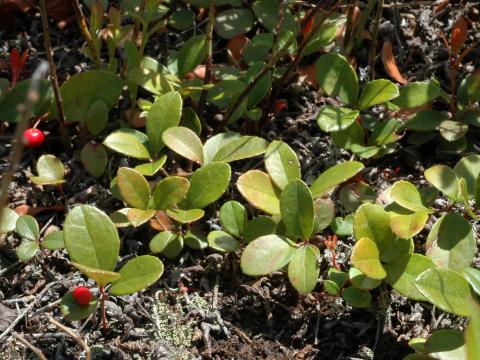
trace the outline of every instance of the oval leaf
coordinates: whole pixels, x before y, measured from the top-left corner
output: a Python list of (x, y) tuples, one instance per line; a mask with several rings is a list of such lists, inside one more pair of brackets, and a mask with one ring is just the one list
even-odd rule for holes
[(245, 199), (257, 208), (273, 215), (276, 214), (280, 214), (280, 192), (273, 183), (269, 175), (259, 170), (250, 170), (240, 176), (236, 184), (239, 191)]
[(153, 200), (154, 208), (157, 210), (164, 210), (172, 206), (177, 204), (184, 199), (188, 191), (190, 186), (190, 182), (186, 179), (181, 177), (176, 176), (172, 176), (164, 179), (157, 183), (153, 191), (152, 200)]
[(458, 178), (455, 172), (449, 167), (445, 165), (437, 165), (427, 169), (424, 173), (426, 180), (436, 188), (443, 193), (452, 201), (456, 201), (458, 197), (458, 188), (459, 190)]
[(243, 136), (241, 137), (230, 141), (221, 147), (219, 149), (215, 156), (214, 155), (213, 161), (224, 162), (230, 162), (244, 159), (256, 156), (262, 154), (266, 151), (268, 145), (267, 141), (259, 137), (253, 136)]
[(281, 141), (273, 140), (267, 148), (265, 155), (265, 166), (268, 173), (276, 186), (283, 190), (288, 183), (292, 180), (301, 178), (301, 174), (300, 163), (296, 154), (289, 145)]
[(207, 240), (208, 238), (208, 243), (211, 248), (223, 253), (233, 252), (239, 249), (240, 245), (239, 241), (229, 234), (223, 231), (213, 231), (208, 234)]
[(178, 154), (186, 158), (199, 164), (203, 164), (203, 147), (201, 142), (197, 135), (191, 130), (187, 128), (183, 127), (171, 127), (163, 132), (162, 138), (165, 145)]
[(311, 187), (311, 191), (314, 197), (317, 198), (322, 196), (326, 194), (332, 190), (338, 185), (353, 177), (363, 170), (364, 166), (362, 163), (355, 161), (348, 161), (335, 165), (331, 167), (322, 173), (313, 183)]
[(148, 150), (145, 146), (135, 135), (130, 132), (120, 129), (109, 134), (103, 143), (106, 147), (112, 150), (127, 156), (140, 159), (152, 160)]
[(245, 207), (237, 201), (227, 201), (220, 209), (220, 221), (223, 229), (231, 235), (238, 238), (242, 236), (247, 222), (247, 213)]
[(305, 294), (313, 290), (317, 283), (320, 269), (319, 264), (319, 250), (314, 246), (309, 244), (295, 250), (295, 252), (288, 266), (288, 278), (295, 289), (301, 294)]
[(32, 216), (28, 215), (24, 215), (17, 218), (16, 224), (16, 232), (23, 238), (34, 241), (39, 239), (40, 234), (39, 226), (36, 220)]
[(381, 104), (391, 100), (399, 96), (399, 91), (396, 85), (388, 80), (382, 79), (379, 79), (368, 82), (367, 84), (363, 89), (360, 95), (358, 102), (358, 109), (361, 110), (371, 107), (375, 105)]
[(118, 188), (122, 197), (126, 203), (135, 208), (144, 210), (148, 207), (150, 199), (150, 187), (146, 179), (137, 171), (133, 169), (125, 167), (120, 167), (117, 173), (117, 178)]
[(288, 234), (290, 234), (305, 240), (309, 239), (312, 233), (314, 220), (314, 207), (313, 198), (309, 189), (302, 180), (297, 179), (291, 181), (285, 188), (282, 193), (280, 199), (280, 208), (282, 220), (287, 230)]
[(359, 240), (356, 243), (352, 253), (351, 261), (354, 266), (359, 269), (362, 273), (371, 278), (380, 280), (386, 277), (386, 273), (380, 261), (379, 251), (374, 241), (366, 237), (364, 237)]

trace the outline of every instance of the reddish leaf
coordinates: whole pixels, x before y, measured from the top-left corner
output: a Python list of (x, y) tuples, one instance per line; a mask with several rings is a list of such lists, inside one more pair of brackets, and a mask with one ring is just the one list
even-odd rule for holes
[(455, 23), (452, 28), (451, 39), (451, 47), (454, 53), (458, 54), (466, 41), (468, 36), (468, 27), (467, 23), (463, 17), (460, 17)]
[(192, 71), (186, 74), (185, 74), (184, 78), (187, 80), (191, 80), (198, 79), (203, 81), (205, 79), (206, 69), (206, 65), (202, 64), (200, 64)]
[[(238, 64), (241, 61), (244, 49), (244, 48), (250, 41), (250, 39), (244, 35), (240, 34), (235, 36), (229, 40), (227, 47), (228, 51), (228, 57), (230, 62), (236, 64), (234, 63)], [(235, 61), (230, 61), (232, 56)]]
[(390, 41), (386, 41), (383, 45), (381, 55), (385, 71), (391, 78), (401, 84), (405, 84), (407, 81), (400, 72), (397, 66), (395, 59), (393, 55), (393, 50), (392, 45)]
[(316, 69), (315, 64), (311, 64), (306, 66), (298, 68), (298, 72), (299, 76), (304, 78), (307, 83), (316, 88), (320, 87), (316, 79)]
[(157, 211), (154, 217), (150, 221), (150, 226), (154, 229), (158, 231), (169, 231), (173, 230), (175, 226), (172, 220), (168, 217), (164, 211)]
[(20, 74), (23, 70), (26, 63), (26, 61), (28, 57), (28, 51), (24, 51), (21, 56), (20, 56), (19, 52), (17, 48), (15, 48), (11, 50), (10, 55), (10, 59), (9, 61), (11, 73), (11, 81), (12, 87), (17, 82), (20, 76)]
[(275, 114), (277, 115), (284, 109), (288, 107), (288, 103), (287, 101), (283, 99), (280, 99), (275, 101)]
[(301, 32), (303, 37), (305, 38), (311, 31), (313, 27), (315, 21), (315, 17), (312, 17), (306, 24), (306, 19), (309, 15), (310, 12), (309, 12), (305, 15), (304, 19), (301, 20), (301, 25), (302, 27)]

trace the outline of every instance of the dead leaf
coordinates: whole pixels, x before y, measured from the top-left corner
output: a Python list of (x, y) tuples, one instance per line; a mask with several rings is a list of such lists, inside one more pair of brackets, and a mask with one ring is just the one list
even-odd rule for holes
[(451, 47), (454, 53), (458, 54), (466, 41), (468, 36), (468, 27), (467, 23), (463, 17), (460, 17), (455, 23), (452, 27), (451, 40)]
[(187, 80), (191, 80), (198, 79), (202, 81), (205, 79), (206, 70), (206, 66), (202, 64), (200, 64), (192, 71), (186, 74), (184, 77)]
[[(235, 36), (230, 39), (227, 45), (229, 62), (235, 65), (241, 62), (244, 49), (244, 48), (250, 41), (250, 39), (244, 35), (240, 34)], [(233, 62), (231, 58), (232, 56), (235, 61), (234, 60)]]
[(315, 64), (311, 64), (303, 67), (299, 67), (298, 72), (299, 75), (301, 79), (305, 80), (308, 84), (318, 89), (319, 85), (316, 78), (316, 69)]
[(174, 229), (174, 224), (170, 218), (168, 217), (164, 211), (157, 211), (154, 217), (150, 221), (150, 226), (154, 229), (158, 231), (170, 231)]
[(393, 50), (392, 45), (390, 41), (386, 41), (383, 45), (381, 53), (382, 60), (386, 73), (394, 80), (401, 84), (405, 84), (407, 81), (400, 72), (397, 66), (395, 59), (393, 55)]

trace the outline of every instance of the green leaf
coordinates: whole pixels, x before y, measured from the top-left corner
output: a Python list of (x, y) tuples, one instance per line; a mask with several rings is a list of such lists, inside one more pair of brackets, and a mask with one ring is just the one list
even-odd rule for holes
[(113, 132), (107, 136), (103, 143), (106, 147), (114, 151), (133, 158), (151, 160), (150, 154), (148, 150), (145, 146), (136, 136), (126, 129), (120, 129)]
[[(276, 28), (277, 25), (280, 20), (279, 13), (279, 0), (257, 0), (252, 5), (252, 9), (259, 21), (269, 32), (273, 32)], [(284, 24), (282, 29), (286, 29), (295, 30), (297, 26), (294, 19), (287, 6), (285, 10)]]
[(276, 222), (270, 218), (265, 216), (259, 216), (248, 221), (245, 227), (244, 236), (245, 243), (249, 243), (257, 238), (262, 236), (274, 234), (277, 226)]
[(371, 107), (375, 105), (381, 104), (391, 100), (399, 96), (399, 91), (396, 85), (388, 80), (382, 79), (379, 79), (368, 82), (361, 92), (357, 105), (359, 110), (362, 110)]
[(20, 261), (27, 261), (34, 257), (38, 250), (39, 250), (39, 247), (38, 242), (23, 238), (19, 246), (17, 247), (16, 252), (17, 256)]
[(469, 360), (476, 360), (480, 352), (480, 310), (478, 304), (471, 304), (471, 310), (472, 316), (465, 332), (465, 336), (467, 356), (466, 359)]
[(234, 139), (228, 142), (224, 146), (220, 147), (213, 159), (213, 161), (220, 162), (230, 162), (244, 159), (249, 158), (265, 153), (268, 145), (267, 141), (259, 137), (253, 136), (241, 136), (240, 138)]
[(230, 9), (219, 13), (215, 18), (215, 23), (214, 25), (215, 31), (221, 38), (229, 39), (237, 35), (247, 33), (251, 28), (253, 26), (254, 20), (252, 12), (248, 9), (243, 8), (236, 8), (234, 9)]
[(305, 183), (301, 180), (295, 179), (288, 184), (283, 191), (280, 198), (280, 209), (282, 220), (286, 227), (288, 234), (290, 234), (305, 240), (309, 239), (312, 233), (314, 220), (314, 207), (313, 198), (309, 189)]
[(204, 249), (208, 247), (208, 242), (204, 235), (198, 232), (190, 230), (189, 230), (185, 233), (184, 237), (184, 241), (185, 245), (186, 245), (192, 249), (196, 250), (200, 250)]
[(148, 221), (155, 215), (156, 211), (153, 209), (146, 209), (148, 210), (134, 208), (130, 208), (127, 213), (127, 217), (131, 225), (135, 227), (138, 227), (142, 225)]
[(140, 173), (145, 176), (154, 176), (160, 169), (165, 164), (167, 157), (166, 155), (162, 155), (159, 159), (152, 162), (145, 163), (143, 164), (137, 165), (134, 169)]
[(414, 212), (424, 211), (429, 214), (433, 212), (431, 209), (423, 205), (423, 202), (420, 193), (415, 185), (407, 181), (402, 180), (394, 183), (394, 185), (392, 186), (390, 194), (393, 200), (401, 206), (405, 208)]
[(349, 277), (347, 273), (342, 271), (337, 270), (334, 268), (329, 268), (328, 273), (328, 278), (332, 281), (337, 285), (338, 289), (340, 289), (344, 287)]
[(456, 201), (458, 197), (458, 191), (459, 187), (458, 178), (455, 172), (449, 167), (445, 165), (437, 165), (427, 169), (424, 173), (426, 180), (436, 188), (443, 193), (452, 201)]
[(360, 183), (354, 183), (346, 184), (342, 186), (339, 192), (338, 197), (344, 208), (349, 212), (353, 212), (357, 210), (359, 206), (365, 203), (371, 203), (375, 202), (377, 195), (368, 184), (359, 182)]
[[(182, 126), (186, 127), (195, 132), (199, 137), (202, 131), (202, 125), (200, 120), (194, 109), (190, 107), (186, 107), (184, 108), (183, 109), (183, 113)], [(206, 164), (207, 162), (207, 158), (206, 154), (204, 154), (205, 162)], [(204, 147), (204, 152), (205, 152), (205, 145)]]
[(242, 236), (247, 222), (247, 213), (245, 207), (237, 201), (229, 201), (224, 203), (220, 209), (220, 221), (223, 229), (231, 235), (238, 238)]
[(15, 211), (5, 207), (0, 209), (0, 234), (5, 234), (15, 230), (16, 226), (17, 218), (18, 220), (19, 216)]
[(29, 179), (36, 184), (43, 185), (54, 185), (61, 184), (65, 182), (64, 177), (64, 168), (62, 163), (59, 159), (52, 155), (47, 154), (41, 156), (38, 160), (36, 166), (38, 176), (33, 176)]
[(118, 210), (110, 214), (109, 217), (115, 225), (117, 228), (121, 228), (130, 226), (131, 224), (129, 219), (128, 218), (128, 212), (132, 209), (128, 208), (125, 208)]
[(338, 185), (353, 177), (363, 170), (364, 166), (362, 163), (355, 161), (345, 161), (345, 162), (335, 165), (329, 168), (320, 175), (313, 183), (311, 187), (311, 191), (315, 199), (326, 194), (332, 190)]
[(146, 123), (146, 132), (152, 148), (152, 152), (156, 155), (164, 147), (164, 143), (162, 139), (162, 136), (166, 129), (178, 126), (180, 122), (182, 107), (182, 99), (179, 93), (173, 91), (162, 95), (156, 98), (149, 111), (148, 111)]
[(191, 130), (187, 128), (183, 127), (171, 127), (163, 132), (162, 138), (165, 145), (178, 154), (184, 157), (201, 165), (203, 164), (203, 147), (201, 141), (195, 133)]
[(376, 288), (381, 284), (381, 280), (375, 279), (373, 279), (368, 277), (355, 267), (351, 267), (349, 270), (348, 277), (353, 286), (359, 289), (364, 290), (371, 290)]
[(252, 276), (259, 276), (266, 275), (281, 269), (289, 263), (296, 249), (296, 247), (286, 238), (275, 235), (267, 235), (258, 238), (248, 244), (241, 256), (241, 267), (244, 274)]
[(41, 243), (41, 247), (50, 250), (54, 250), (61, 249), (65, 247), (63, 231), (55, 231), (46, 235), (43, 239)]
[(178, 74), (181, 78), (187, 73), (193, 70), (195, 67), (203, 62), (207, 54), (206, 47), (206, 35), (198, 35), (192, 37), (187, 40), (181, 48), (178, 54)]
[(355, 308), (365, 308), (369, 307), (371, 300), (371, 296), (368, 291), (362, 290), (352, 286), (347, 288), (343, 290), (342, 295), (347, 305), (351, 306)]
[(118, 168), (117, 176), (118, 186), (121, 195), (125, 202), (132, 207), (144, 210), (148, 208), (150, 197), (150, 187), (146, 179), (137, 171), (133, 169), (125, 167)]
[(241, 137), (241, 135), (237, 133), (233, 132), (227, 132), (225, 133), (221, 133), (214, 136), (210, 138), (205, 142), (204, 147), (204, 164), (208, 164), (208, 163), (212, 162), (219, 149), (231, 141), (232, 141)]
[(103, 174), (107, 165), (108, 159), (107, 153), (103, 145), (97, 143), (91, 142), (87, 142), (82, 149), (80, 154), (80, 158), (83, 166), (91, 175), (98, 178)]
[[(24, 115), (17, 110), (18, 106), (22, 106), (25, 102), (29, 91), (32, 86), (32, 80), (29, 79), (18, 82), (15, 86), (5, 93), (0, 95), (0, 121), (13, 122), (17, 122), (21, 121)], [(45, 114), (48, 110), (53, 98), (53, 93), (50, 80), (45, 79), (38, 80), (38, 98), (31, 111), (27, 116), (29, 118), (33, 116), (39, 116)]]
[(440, 95), (441, 88), (436, 82), (432, 81), (426, 81), (424, 82), (414, 82), (405, 86), (400, 89), (400, 95), (392, 102), (397, 106), (401, 108), (412, 108), (416, 107), (421, 106), (428, 103), (432, 100)]
[(410, 119), (405, 126), (408, 129), (414, 131), (426, 132), (430, 131), (437, 130), (441, 123), (446, 120), (450, 118), (448, 114), (434, 110), (424, 110), (414, 114)]
[(474, 301), (470, 289), (468, 282), (458, 273), (453, 270), (432, 268), (425, 271), (416, 278), (415, 285), (421, 294), (433, 304), (442, 310), (460, 316), (471, 316), (469, 304)]
[(424, 348), (426, 353), (432, 358), (444, 360), (466, 360), (466, 351), (464, 335), (460, 330), (448, 329), (435, 330), (425, 343)]
[(89, 304), (84, 306), (78, 304), (74, 298), (72, 293), (70, 290), (63, 298), (60, 307), (63, 315), (67, 320), (72, 321), (76, 321), (88, 318), (92, 314), (96, 311), (98, 304), (98, 299), (95, 297), (93, 297)]
[(470, 267), (468, 267), (461, 270), (463, 275), (469, 283), (470, 285), (477, 295), (480, 295), (480, 270)]
[(344, 103), (351, 106), (356, 104), (359, 88), (357, 76), (354, 69), (348, 62), (346, 58), (338, 54), (332, 52), (319, 58), (316, 64), (316, 78), (319, 84), (326, 94), (332, 97), (338, 97)]
[(180, 253), (183, 248), (183, 240), (182, 236), (173, 233), (169, 231), (159, 232), (150, 242), (149, 246), (151, 253), (161, 253), (171, 259), (176, 258)]
[(475, 236), (471, 225), (464, 217), (457, 213), (451, 212), (439, 218), (432, 228), (427, 239), (426, 248), (426, 255), (431, 258), (439, 267), (448, 268), (459, 271), (471, 265), (477, 250)]
[(157, 210), (164, 210), (177, 204), (186, 197), (190, 184), (188, 180), (184, 178), (176, 176), (172, 176), (164, 179), (157, 183), (153, 191), (152, 197), (154, 208)]
[(151, 93), (155, 95), (161, 95), (173, 91), (173, 88), (170, 82), (166, 76), (160, 72), (160, 69), (153, 69), (146, 67), (144, 63), (143, 66), (138, 68), (134, 68), (129, 71), (126, 75), (126, 79), (143, 88)]
[(213, 249), (223, 253), (234, 252), (240, 248), (240, 242), (229, 234), (223, 231), (219, 231), (215, 230), (210, 232), (207, 237), (209, 246)]
[(17, 218), (16, 225), (16, 229), (17, 234), (23, 238), (34, 241), (39, 239), (40, 234), (38, 222), (32, 216), (28, 215), (24, 215)]
[(317, 119), (317, 123), (321, 130), (325, 132), (332, 132), (341, 131), (345, 130), (353, 124), (359, 115), (359, 111), (350, 109), (349, 108), (339, 107), (339, 108), (327, 105), (319, 111)]
[(353, 234), (353, 229), (354, 217), (353, 213), (348, 215), (344, 217), (346, 218), (336, 217), (334, 220), (330, 225), (331, 228), (334, 233), (339, 236), (348, 236), (352, 234)]
[(191, 223), (200, 219), (204, 216), (205, 212), (201, 209), (191, 209), (187, 210), (175, 209), (168, 209), (166, 212), (167, 215), (176, 221), (185, 224)]
[(89, 278), (93, 279), (99, 286), (104, 286), (120, 278), (122, 274), (115, 272), (104, 270), (93, 268), (73, 262), (71, 263), (83, 274)]
[(330, 295), (332, 296), (336, 296), (340, 293), (340, 289), (339, 287), (334, 281), (330, 280), (324, 280), (323, 283), (323, 287), (325, 292)]
[(109, 110), (108, 105), (102, 100), (98, 100), (91, 105), (86, 115), (85, 120), (88, 129), (91, 134), (95, 136), (100, 134), (105, 128), (108, 122)]
[(288, 265), (288, 278), (293, 286), (300, 294), (304, 294), (308, 293), (314, 289), (317, 283), (320, 269), (319, 264), (319, 260), (320, 256), (318, 248), (312, 245), (308, 244), (297, 249), (296, 249), (292, 258)]
[(383, 261), (385, 261), (383, 256), (386, 251), (392, 244), (394, 237), (390, 227), (390, 218), (387, 212), (383, 208), (378, 205), (370, 204), (365, 204), (360, 206), (355, 214), (353, 226), (354, 233), (357, 240), (366, 237), (374, 241), (379, 249)]
[(371, 278), (380, 280), (386, 277), (386, 273), (380, 261), (380, 256), (378, 248), (375, 242), (367, 237), (363, 237), (357, 241), (352, 252), (351, 261), (354, 266), (359, 269), (362, 273)]
[(312, 234), (316, 234), (327, 228), (331, 224), (334, 219), (335, 215), (335, 206), (333, 202), (330, 198), (319, 198), (314, 201), (314, 218)]
[(411, 238), (419, 233), (425, 226), (428, 220), (429, 216), (425, 211), (419, 211), (409, 214), (401, 214), (393, 212), (389, 212), (390, 220), (390, 227), (394, 234), (402, 238), (407, 239)]
[(464, 157), (455, 165), (454, 170), (458, 178), (463, 178), (466, 180), (469, 199), (471, 199), (474, 197), (476, 180), (480, 173), (480, 155), (475, 154)]
[(112, 286), (109, 291), (111, 295), (125, 295), (132, 294), (146, 288), (156, 282), (162, 275), (164, 268), (163, 263), (156, 257), (149, 255), (143, 255), (130, 260), (119, 270), (121, 277), (112, 283)]
[(459, 140), (463, 138), (466, 134), (468, 130), (468, 125), (462, 122), (455, 121), (449, 120), (445, 120), (440, 123), (438, 128), (440, 135), (446, 140), (451, 142)]
[(384, 267), (387, 273), (386, 282), (402, 295), (414, 300), (425, 301), (426, 299), (417, 289), (414, 282), (417, 277), (422, 273), (427, 270), (435, 267), (435, 265), (431, 259), (420, 254), (405, 254), (395, 258), (391, 261), (384, 265)]
[(120, 241), (116, 227), (106, 214), (94, 207), (89, 205), (82, 205), (71, 210), (65, 219), (64, 228), (64, 235), (65, 245), (70, 257), (73, 261), (85, 266), (99, 269), (112, 271), (115, 267), (119, 255)]
[(168, 22), (171, 27), (176, 30), (180, 30), (181, 31), (186, 30), (194, 26), (195, 17), (195, 13), (188, 9), (179, 9), (172, 13), (169, 17)]
[(224, 163), (212, 162), (197, 169), (190, 179), (190, 187), (185, 200), (185, 204), (188, 209), (203, 208), (218, 200), (223, 194), (229, 185), (231, 173), (231, 169), (229, 165)]
[(270, 214), (280, 214), (280, 192), (273, 183), (269, 175), (259, 170), (250, 170), (238, 177), (237, 186), (238, 190), (247, 201), (257, 208)]
[(292, 180), (301, 178), (301, 173), (300, 164), (297, 155), (289, 145), (281, 141), (275, 140), (270, 143), (267, 149), (264, 157), (266, 170), (277, 187), (283, 190), (288, 183)]
[(116, 104), (122, 92), (122, 88), (124, 84), (123, 80), (118, 76), (110, 72), (95, 70), (88, 70), (71, 76), (63, 83), (60, 89), (66, 119), (70, 122), (82, 122), (87, 119), (89, 110), (93, 104), (101, 100), (105, 104), (110, 111)]

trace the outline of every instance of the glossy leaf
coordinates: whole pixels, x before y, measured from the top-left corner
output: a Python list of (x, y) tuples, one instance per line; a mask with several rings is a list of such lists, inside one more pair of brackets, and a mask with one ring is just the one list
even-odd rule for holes
[(204, 145), (204, 164), (208, 164), (208, 163), (212, 162), (219, 149), (231, 141), (240, 138), (240, 134), (233, 132), (228, 132), (224, 133), (221, 133), (213, 136), (206, 141)]
[(160, 72), (159, 69), (153, 69), (146, 66), (142, 66), (140, 67), (131, 69), (126, 75), (126, 79), (130, 81), (135, 84), (140, 86), (149, 92), (155, 95), (161, 95), (173, 91), (173, 87), (165, 75)]
[(172, 150), (178, 154), (184, 157), (201, 165), (203, 164), (203, 147), (201, 142), (197, 135), (191, 130), (187, 128), (183, 127), (171, 127), (164, 131), (162, 137), (164, 143)]
[(327, 105), (319, 111), (317, 119), (317, 123), (321, 130), (325, 132), (332, 132), (341, 131), (345, 130), (353, 124), (359, 115), (359, 111), (347, 108), (341, 107), (335, 107)]
[(363, 170), (364, 166), (362, 163), (355, 161), (348, 161), (335, 165), (329, 168), (320, 175), (313, 183), (311, 187), (311, 191), (314, 197), (317, 198), (322, 196), (326, 194), (332, 190), (338, 185), (353, 177)]
[(455, 121), (449, 120), (444, 120), (439, 124), (438, 129), (441, 136), (446, 140), (450, 142), (461, 140), (466, 134), (468, 130), (468, 125), (462, 122)]
[(437, 165), (427, 169), (424, 173), (426, 180), (436, 188), (443, 193), (452, 201), (456, 201), (458, 197), (458, 191), (459, 187), (458, 178), (455, 172), (449, 167), (445, 165)]
[(414, 114), (406, 124), (406, 128), (410, 130), (423, 132), (437, 130), (441, 123), (446, 120), (450, 118), (448, 114), (434, 110), (424, 110)]
[(362, 273), (371, 278), (380, 280), (386, 277), (386, 273), (380, 261), (380, 256), (378, 248), (373, 240), (372, 240), (367, 237), (363, 237), (357, 241), (352, 252), (351, 261), (354, 266), (359, 269)]
[(297, 155), (289, 145), (281, 141), (275, 140), (270, 143), (265, 154), (265, 167), (272, 180), (279, 189), (283, 190), (288, 183), (292, 180), (301, 178), (301, 173), (300, 164)]
[(281, 269), (288, 264), (294, 254), (296, 247), (286, 238), (275, 235), (267, 235), (258, 238), (247, 245), (241, 256), (241, 268), (244, 273), (251, 276), (262, 276)]
[(435, 265), (431, 259), (420, 254), (404, 254), (396, 258), (384, 265), (384, 267), (387, 273), (386, 282), (390, 285), (402, 295), (414, 300), (424, 301), (426, 299), (418, 290), (415, 285), (415, 279), (422, 273), (427, 270), (435, 267)]
[(403, 207), (407, 209), (412, 211), (417, 212), (423, 211), (429, 214), (433, 212), (433, 211), (424, 205), (420, 194), (416, 186), (408, 181), (401, 180), (394, 183), (394, 185), (392, 186), (390, 194), (393, 200)]
[(245, 208), (243, 205), (236, 201), (231, 200), (223, 204), (220, 210), (220, 214), (219, 216), (221, 224), (224, 230), (231, 235), (238, 238), (242, 236), (244, 232), (247, 221), (247, 213)]
[(134, 169), (140, 173), (145, 176), (154, 176), (162, 167), (166, 161), (167, 157), (168, 156), (164, 155), (159, 158), (159, 159), (152, 162), (145, 163), (143, 164), (137, 165)]
[(15, 211), (5, 207), (5, 208), (0, 209), (0, 234), (5, 234), (15, 230), (16, 226), (17, 218), (18, 220), (19, 216)]
[(33, 176), (29, 179), (36, 184), (43, 185), (55, 185), (65, 183), (64, 176), (65, 171), (62, 163), (59, 159), (52, 155), (47, 154), (41, 156), (38, 160), (36, 166), (38, 176)]
[(223, 253), (234, 252), (240, 248), (240, 242), (234, 237), (226, 232), (222, 231), (215, 230), (210, 232), (207, 237), (209, 246), (213, 249)]
[(478, 304), (471, 304), (471, 310), (472, 316), (468, 325), (465, 332), (466, 349), (467, 353), (466, 359), (469, 360), (476, 360), (476, 359), (480, 353), (480, 309)]
[(147, 209), (150, 201), (150, 187), (147, 181), (139, 172), (133, 169), (125, 167), (120, 167), (117, 173), (118, 188), (124, 201), (132, 207), (140, 209)]
[(166, 213), (170, 217), (176, 221), (185, 224), (191, 223), (200, 219), (204, 216), (205, 212), (201, 209), (191, 209), (187, 210), (177, 209), (168, 209)]
[(156, 211), (153, 209), (144, 209), (130, 208), (127, 213), (127, 217), (131, 225), (135, 227), (138, 227), (142, 225), (148, 221), (155, 216)]
[(139, 159), (152, 160), (149, 152), (145, 145), (133, 134), (129, 131), (125, 129), (120, 129), (113, 132), (104, 140), (103, 144), (108, 148), (124, 155)]
[(172, 206), (177, 204), (186, 197), (188, 191), (190, 187), (190, 184), (188, 180), (182, 177), (173, 176), (164, 179), (157, 183), (153, 191), (152, 196), (153, 205), (156, 210), (164, 210)]
[(477, 250), (475, 236), (471, 225), (464, 217), (455, 212), (451, 212), (439, 218), (432, 228), (427, 239), (426, 248), (426, 255), (431, 258), (439, 267), (448, 268), (459, 271), (471, 265)]
[(224, 145), (219, 148), (212, 161), (223, 162), (230, 162), (244, 159), (256, 156), (262, 154), (266, 151), (268, 145), (267, 141), (259, 137), (253, 136), (244, 136), (232, 140), (228, 142)]
[(320, 256), (318, 248), (309, 244), (296, 249), (288, 265), (288, 278), (295, 289), (301, 294), (305, 294), (313, 290), (317, 283), (320, 269), (319, 264), (319, 260)]
[(162, 275), (164, 268), (163, 263), (156, 257), (149, 255), (143, 255), (130, 260), (119, 270), (120, 278), (112, 283), (112, 286), (109, 290), (110, 294), (119, 296), (120, 295), (126, 295), (131, 294), (146, 288), (156, 282)]
[(400, 95), (392, 102), (397, 106), (401, 108), (412, 108), (416, 107), (421, 106), (428, 103), (435, 98), (439, 96), (441, 91), (440, 87), (436, 82), (432, 81), (427, 81), (423, 82), (414, 82), (405, 86), (400, 89)]
[(15, 231), (16, 230), (17, 234), (23, 238), (30, 240), (38, 240), (40, 235), (39, 225), (36, 220), (32, 216), (28, 215), (24, 215), (17, 218)]
[(254, 20), (252, 12), (248, 9), (242, 8), (234, 8), (221, 12), (215, 16), (215, 22), (214, 27), (216, 33), (221, 37), (226, 39), (230, 39), (236, 35), (243, 34), (247, 33), (253, 25)]
[(352, 106), (356, 103), (359, 89), (357, 76), (355, 71), (346, 58), (333, 52), (323, 56), (316, 62), (316, 78), (321, 87), (328, 96), (337, 97), (345, 104)]
[(368, 82), (367, 84), (363, 89), (360, 95), (357, 106), (361, 110), (371, 107), (375, 105), (381, 104), (391, 100), (399, 96), (399, 91), (396, 85), (388, 80), (382, 79), (378, 79)]
[(476, 180), (480, 173), (480, 155), (475, 154), (464, 157), (455, 165), (454, 170), (458, 178), (463, 178), (466, 180), (469, 199), (473, 199), (475, 192), (475, 188)]
[(429, 216), (425, 211), (419, 211), (409, 214), (401, 214), (393, 212), (389, 212), (390, 220), (390, 226), (394, 234), (402, 238), (406, 239), (411, 238), (419, 233), (425, 226), (428, 220)]
[(66, 217), (64, 225), (64, 235), (65, 245), (71, 260), (77, 263), (94, 268), (112, 271), (115, 267), (119, 255), (120, 241), (116, 227), (106, 214), (94, 207), (89, 205), (82, 205), (71, 210)]
[(185, 233), (184, 237), (184, 241), (185, 245), (192, 249), (196, 250), (200, 250), (204, 249), (208, 247), (208, 242), (204, 235), (198, 232), (190, 230), (189, 230)]
[(195, 171), (190, 180), (190, 187), (185, 200), (185, 204), (188, 209), (194, 209), (203, 208), (218, 200), (223, 195), (229, 184), (231, 173), (231, 167), (227, 164), (214, 162), (203, 166)]
[(460, 316), (471, 316), (469, 305), (474, 301), (471, 292), (468, 282), (458, 273), (449, 269), (440, 269), (435, 268), (424, 271), (416, 278), (415, 285), (421, 294), (433, 304), (442, 310)]
[(297, 179), (291, 181), (285, 188), (282, 193), (280, 199), (280, 209), (282, 221), (287, 229), (288, 234), (290, 234), (305, 240), (309, 239), (312, 233), (314, 220), (314, 207), (313, 198), (309, 189), (302, 180)]
[(477, 295), (480, 295), (480, 270), (477, 269), (472, 267), (468, 267), (461, 270), (463, 275), (469, 283), (470, 285)]
[(424, 347), (426, 353), (433, 358), (444, 360), (462, 360), (466, 359), (466, 350), (464, 336), (462, 331), (453, 329), (441, 329), (433, 332), (431, 336), (426, 340)]
[(93, 279), (99, 286), (104, 286), (120, 278), (122, 274), (115, 272), (104, 270), (93, 268), (86, 266), (73, 262), (72, 264), (83, 274), (89, 278)]
[(237, 186), (238, 190), (247, 201), (257, 208), (270, 214), (280, 214), (280, 192), (273, 183), (269, 175), (259, 170), (250, 170), (238, 177)]
[(182, 107), (182, 99), (179, 93), (173, 91), (164, 94), (156, 98), (149, 111), (148, 111), (146, 123), (146, 132), (154, 154), (157, 154), (164, 147), (164, 143), (162, 139), (162, 136), (166, 129), (178, 126), (180, 122)]

